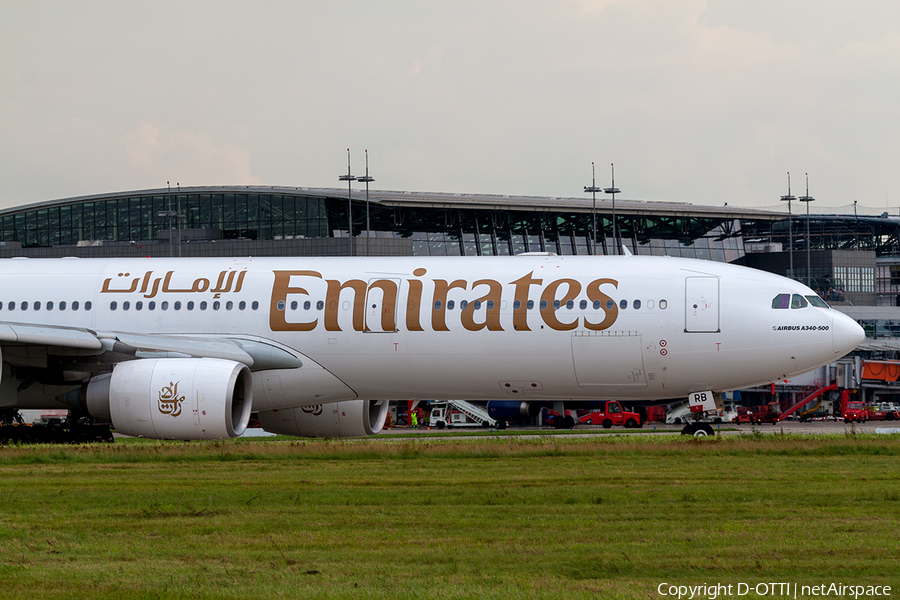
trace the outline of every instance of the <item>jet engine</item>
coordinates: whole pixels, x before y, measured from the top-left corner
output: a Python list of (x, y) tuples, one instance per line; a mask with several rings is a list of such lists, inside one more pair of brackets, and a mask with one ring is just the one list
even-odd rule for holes
[(118, 433), (150, 438), (188, 440), (229, 438), (241, 435), (249, 422), (252, 405), (252, 381), (250, 369), (240, 362), (209, 358), (165, 358), (133, 360), (116, 364), (112, 373), (92, 378), (87, 387), (84, 401), (90, 416), (110, 420)]
[(494, 419), (498, 421), (517, 421), (528, 418), (534, 418), (540, 411), (542, 405), (534, 402), (516, 401), (495, 401), (493, 400), (488, 402), (487, 406), (488, 414)]
[(381, 402), (362, 400), (352, 400), (286, 409), (259, 412), (258, 416), (261, 427), (265, 430), (276, 434), (306, 437), (359, 437), (377, 434), (382, 428), (385, 422), (389, 404), (385, 401)]

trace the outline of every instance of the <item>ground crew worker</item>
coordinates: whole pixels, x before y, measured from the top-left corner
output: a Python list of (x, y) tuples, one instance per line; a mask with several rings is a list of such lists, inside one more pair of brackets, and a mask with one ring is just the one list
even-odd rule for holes
[(418, 428), (418, 418), (417, 411), (413, 410), (411, 414), (411, 426), (414, 428)]

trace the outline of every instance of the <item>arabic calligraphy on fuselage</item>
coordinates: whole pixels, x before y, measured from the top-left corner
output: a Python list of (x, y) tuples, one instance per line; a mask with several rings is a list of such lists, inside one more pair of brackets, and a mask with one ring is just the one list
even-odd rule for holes
[[(145, 298), (154, 298), (159, 293), (213, 293), (217, 299), (221, 293), (237, 293), (241, 291), (247, 271), (226, 270), (219, 273), (215, 286), (211, 288), (211, 279), (203, 277), (193, 279), (187, 287), (173, 271), (168, 271), (162, 276), (154, 277), (154, 271), (147, 271), (142, 276), (134, 277), (129, 273), (118, 273), (115, 278), (109, 277), (104, 282), (100, 293), (140, 293)], [(173, 284), (173, 276), (176, 280)]]
[[(426, 279), (426, 268), (416, 268), (409, 278), (364, 279), (330, 279), (313, 270), (275, 270), (270, 299), (269, 319), (271, 331), (311, 331), (319, 327), (332, 332), (342, 331), (343, 312), (351, 317), (350, 328), (355, 331), (371, 331), (370, 324), (382, 331), (396, 331), (405, 312), (406, 331), (452, 331), (447, 321), (454, 306), (450, 296), (454, 289), (472, 296), (460, 302), (457, 320), (466, 331), (504, 331), (505, 298), (512, 301), (511, 328), (517, 331), (531, 331), (531, 302), (536, 295), (540, 302), (539, 317), (541, 325), (553, 330), (564, 331), (580, 327), (592, 331), (609, 329), (618, 319), (618, 305), (609, 294), (618, 287), (618, 279), (598, 278), (585, 282), (572, 278), (545, 279), (530, 272), (513, 280), (479, 279), (471, 282), (466, 279)], [(154, 277), (153, 270), (137, 276), (124, 272), (104, 280), (101, 293), (126, 294), (142, 294), (144, 298), (153, 298), (160, 294), (212, 293), (218, 299), (222, 293), (241, 293), (247, 270), (229, 270), (207, 277), (169, 271)], [(314, 299), (320, 308), (312, 320), (297, 321), (294, 313), (289, 320), (287, 308), (289, 303), (310, 305)], [(567, 317), (557, 312), (561, 307), (570, 306), (580, 297), (596, 309), (596, 315), (577, 313)], [(370, 293), (374, 299), (374, 314), (367, 317), (366, 306)]]

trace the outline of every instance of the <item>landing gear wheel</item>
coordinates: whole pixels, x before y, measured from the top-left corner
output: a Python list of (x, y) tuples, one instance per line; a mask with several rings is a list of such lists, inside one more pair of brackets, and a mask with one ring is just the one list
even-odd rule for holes
[(710, 425), (703, 423), (693, 423), (685, 426), (682, 430), (682, 435), (690, 435), (696, 437), (701, 437), (714, 436), (715, 432)]
[(569, 429), (573, 429), (575, 425), (575, 421), (573, 417), (571, 416), (566, 416), (564, 420), (565, 426), (565, 428)]

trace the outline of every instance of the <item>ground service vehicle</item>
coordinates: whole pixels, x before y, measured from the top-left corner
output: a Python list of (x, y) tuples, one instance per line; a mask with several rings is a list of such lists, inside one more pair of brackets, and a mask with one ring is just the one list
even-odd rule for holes
[(602, 408), (593, 410), (591, 414), (591, 422), (596, 425), (601, 425), (607, 429), (613, 426), (622, 426), (626, 428), (639, 428), (643, 426), (639, 413), (625, 411), (618, 401), (607, 401)]
[(502, 427), (499, 422), (491, 418), (483, 407), (459, 400), (433, 404), (429, 417), (428, 426), (440, 429), (447, 427), (496, 427), (505, 428), (505, 422)]
[(855, 422), (864, 422), (869, 420), (869, 411), (867, 410), (864, 402), (860, 400), (856, 391), (844, 390), (841, 396), (841, 417), (846, 423)]

